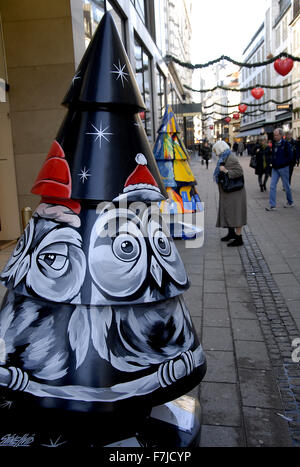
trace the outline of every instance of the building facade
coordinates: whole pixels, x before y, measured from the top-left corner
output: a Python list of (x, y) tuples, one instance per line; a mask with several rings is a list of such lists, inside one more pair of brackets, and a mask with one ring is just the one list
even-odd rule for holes
[(154, 143), (166, 103), (185, 103), (189, 98), (184, 91), (182, 80), (189, 85), (189, 75), (182, 76), (183, 71), (164, 60), (167, 53), (175, 54), (180, 60), (188, 61), (189, 57), (188, 48), (191, 31), (189, 21), (191, 10), (191, 0), (76, 0), (0, 0), (0, 116), (1, 120), (0, 151), (0, 217), (1, 223), (0, 240), (18, 238), (22, 229), (21, 210), (29, 205), (34, 211), (39, 201), (36, 196), (30, 194), (31, 188), (66, 112), (61, 103), (88, 44), (105, 11), (110, 9), (133, 69), (136, 73), (137, 82), (146, 106), (146, 111), (140, 114), (150, 144)]
[[(295, 93), (292, 84), (295, 78), (294, 72), (284, 76), (277, 73), (272, 63), (268, 65), (250, 68), (243, 67), (241, 75), (241, 87), (250, 87), (250, 90), (242, 94), (242, 100), (250, 105), (247, 110), (247, 114), (243, 117), (240, 130), (240, 136), (244, 136), (250, 138), (255, 138), (262, 133), (267, 133), (270, 137), (276, 127), (281, 127), (286, 131), (292, 128), (293, 124), (292, 119), (292, 105), (296, 105), (293, 100)], [(291, 0), (270, 0), (270, 5), (266, 12), (264, 21), (253, 37), (243, 53), (243, 61), (250, 64), (259, 63), (278, 55), (283, 52), (293, 54), (292, 27), (293, 10)], [(260, 85), (282, 86), (272, 89), (264, 88), (264, 95), (261, 99), (257, 100), (251, 95), (251, 89)], [(286, 103), (282, 106), (280, 103)], [(252, 107), (251, 104), (257, 104)]]
[[(292, 94), (294, 98), (293, 103), (293, 119), (292, 123), (293, 129), (293, 134), (294, 138), (300, 138), (300, 63), (295, 61), (292, 73), (292, 82), (294, 83), (292, 87)], [(290, 24), (292, 32), (292, 55), (299, 57), (300, 55), (300, 0), (293, 0), (292, 5), (292, 20)]]

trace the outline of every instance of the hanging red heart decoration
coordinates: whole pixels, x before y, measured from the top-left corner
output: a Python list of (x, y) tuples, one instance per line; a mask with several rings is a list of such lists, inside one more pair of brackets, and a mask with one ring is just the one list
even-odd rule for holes
[(288, 74), (292, 69), (294, 64), (294, 61), (290, 58), (280, 59), (279, 57), (274, 63), (274, 67), (277, 72), (281, 75), (284, 76)]
[(262, 88), (258, 87), (259, 88), (255, 88), (251, 90), (251, 93), (254, 98), (258, 100), (259, 99), (264, 95), (264, 90)]
[(247, 110), (247, 105), (245, 104), (240, 104), (238, 107), (240, 112), (243, 113)]
[(231, 120), (231, 118), (230, 117), (226, 117), (225, 120), (228, 124)]
[(212, 130), (214, 127), (215, 126), (211, 125), (208, 127)]
[(234, 113), (233, 116), (233, 118), (237, 120), (238, 118), (239, 120), (240, 115), (239, 117), (239, 113)]

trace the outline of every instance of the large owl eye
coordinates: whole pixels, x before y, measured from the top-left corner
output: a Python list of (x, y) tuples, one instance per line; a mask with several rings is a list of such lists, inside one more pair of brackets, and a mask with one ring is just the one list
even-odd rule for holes
[(149, 210), (149, 211), (145, 213), (143, 220), (144, 224), (147, 224), (148, 236), (151, 247), (156, 258), (161, 267), (162, 267), (177, 284), (185, 286), (188, 281), (183, 262), (182, 262), (175, 245), (161, 216)]
[(159, 230), (157, 230), (154, 234), (154, 244), (159, 253), (164, 256), (169, 256), (171, 252), (171, 246), (168, 238), (165, 233)]
[(120, 234), (114, 241), (112, 247), (114, 253), (117, 258), (123, 261), (133, 261), (139, 256), (140, 252), (140, 247), (138, 242), (133, 236), (126, 234)]
[(41, 266), (47, 266), (52, 268), (53, 269), (58, 271), (62, 269), (66, 263), (67, 259), (67, 257), (62, 255), (58, 255), (51, 253), (47, 253), (45, 254), (41, 254), (37, 259), (37, 260)]
[[(132, 211), (125, 209), (112, 209), (108, 212), (102, 212), (99, 216), (92, 230), (89, 249), (89, 267), (93, 282), (92, 298), (95, 304), (101, 303), (104, 299), (103, 295), (113, 303), (114, 299), (121, 300), (126, 300), (141, 289), (144, 284), (147, 274), (147, 246), (142, 232), (140, 226), (141, 221)], [(106, 231), (105, 226), (108, 224), (110, 228)]]
[(46, 277), (53, 278), (58, 278), (63, 275), (68, 267), (69, 263), (68, 254), (68, 248), (66, 244), (55, 244), (46, 249), (42, 250), (37, 257), (37, 262), (41, 271)]

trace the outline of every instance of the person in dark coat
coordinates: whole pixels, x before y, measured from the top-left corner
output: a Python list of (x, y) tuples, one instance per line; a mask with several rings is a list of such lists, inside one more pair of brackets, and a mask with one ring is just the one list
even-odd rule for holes
[(283, 137), (283, 132), (282, 128), (276, 128), (273, 133), (274, 139), (274, 143), (272, 149), (272, 157), (271, 161), (272, 171), (272, 175), (270, 187), (269, 202), (269, 207), (265, 207), (266, 211), (276, 211), (276, 196), (277, 184), (280, 177), (286, 194), (287, 203), (284, 207), (288, 208), (294, 207), (294, 203), (289, 181), (289, 166), (292, 159), (292, 151), (290, 145)]
[(202, 148), (202, 157), (206, 164), (206, 168), (208, 169), (209, 159), (210, 161), (211, 155), (211, 148), (208, 142), (206, 141), (205, 141)]
[(231, 151), (227, 143), (221, 140), (213, 145), (213, 151), (219, 159), (214, 174), (214, 180), (218, 183), (219, 191), (219, 206), (216, 227), (228, 228), (228, 233), (225, 237), (221, 238), (221, 241), (225, 241), (234, 240), (226, 245), (230, 247), (243, 245), (242, 232), (242, 227), (247, 224), (247, 212), (246, 193), (245, 186), (240, 190), (232, 192), (226, 192), (221, 188), (220, 179), (222, 176), (222, 172), (228, 173), (229, 178), (233, 179), (243, 175), (243, 170), (236, 156)]
[(256, 164), (255, 173), (258, 177), (258, 181), (260, 188), (261, 192), (266, 191), (266, 184), (271, 172), (270, 163), (271, 165), (271, 152), (270, 148), (268, 144), (268, 139), (267, 135), (263, 135), (259, 137), (259, 142), (255, 147), (253, 153), (256, 158)]

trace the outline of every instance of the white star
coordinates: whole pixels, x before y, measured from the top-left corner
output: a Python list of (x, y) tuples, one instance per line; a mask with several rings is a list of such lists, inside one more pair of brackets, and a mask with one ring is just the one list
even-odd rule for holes
[(79, 175), (82, 182), (83, 183), (87, 180), (90, 175), (91, 177), (91, 174), (89, 174), (89, 170), (88, 168), (87, 170), (85, 166), (82, 170), (81, 168), (81, 173), (78, 173), (78, 175)]
[(78, 75), (80, 74), (75, 74), (72, 80), (72, 84), (74, 85), (75, 80), (80, 79), (82, 78)]
[(50, 444), (46, 445), (48, 444), (41, 444), (42, 446), (47, 447), (59, 447), (59, 446), (64, 444), (68, 441), (66, 441), (59, 443), (59, 441), (61, 437), (60, 435), (55, 442), (51, 438), (50, 440)]
[(8, 400), (4, 401), (4, 402), (0, 404), (0, 408), (6, 408), (10, 409), (13, 404), (13, 401), (9, 401)]
[(97, 135), (95, 140), (93, 141), (97, 141), (98, 138), (99, 140), (99, 146), (101, 150), (102, 137), (103, 138), (107, 141), (110, 142), (106, 137), (106, 135), (113, 135), (113, 133), (109, 133), (105, 132), (108, 128), (108, 126), (103, 129), (102, 128), (102, 121), (100, 124), (100, 129), (97, 129), (92, 123), (93, 128), (97, 131), (92, 133), (87, 133), (85, 134), (93, 135)]
[(119, 61), (119, 67), (116, 66), (118, 65), (113, 64), (117, 71), (111, 71), (111, 73), (113, 73), (118, 74), (117, 79), (121, 78), (121, 80), (123, 88), (124, 88), (124, 78), (127, 82), (128, 81), (125, 75), (129, 76), (129, 74), (123, 71), (126, 65), (124, 64), (121, 69), (120, 59)]

